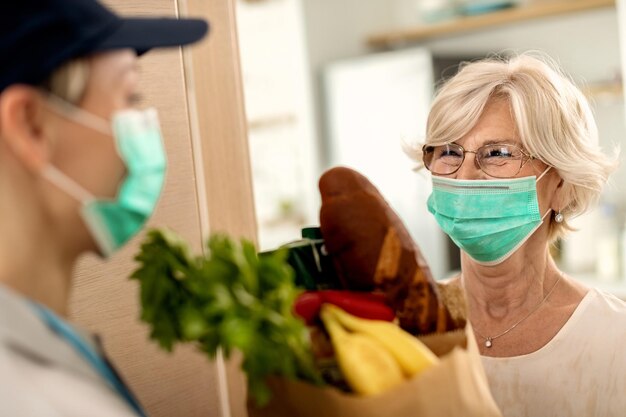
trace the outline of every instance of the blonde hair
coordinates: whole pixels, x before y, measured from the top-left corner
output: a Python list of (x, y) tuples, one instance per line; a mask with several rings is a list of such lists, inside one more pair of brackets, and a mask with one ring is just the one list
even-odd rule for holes
[(84, 96), (87, 86), (90, 74), (90, 67), (88, 58), (78, 58), (69, 61), (59, 67), (42, 83), (41, 87), (48, 92), (73, 104), (78, 104)]
[[(462, 65), (459, 73), (446, 82), (437, 93), (428, 116), (425, 143), (435, 145), (450, 143), (463, 137), (475, 126), (489, 100), (503, 98), (508, 100), (517, 131), (523, 146), (532, 156), (553, 167), (563, 180), (564, 207), (559, 209), (566, 219), (580, 215), (596, 203), (609, 176), (617, 167), (617, 150), (612, 158), (602, 153), (598, 143), (598, 130), (587, 99), (571, 80), (548, 57), (525, 53), (509, 58), (494, 57)], [(552, 221), (550, 231), (550, 240), (555, 239), (571, 228), (566, 221), (559, 223)], [(408, 149), (409, 154), (421, 165), (422, 157), (421, 146)]]

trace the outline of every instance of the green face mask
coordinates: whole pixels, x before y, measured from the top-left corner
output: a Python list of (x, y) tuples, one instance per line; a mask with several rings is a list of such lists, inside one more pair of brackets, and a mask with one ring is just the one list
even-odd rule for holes
[(478, 263), (485, 265), (495, 265), (504, 261), (512, 254), (539, 228), (550, 209), (542, 216), (540, 215), (536, 188), (536, 184), (550, 168), (548, 167), (537, 180), (535, 176), (502, 180), (459, 180), (432, 176), (433, 191), (427, 202), (429, 211), (434, 215), (441, 228), (454, 242), (462, 250)]
[[(156, 109), (148, 109), (143, 111), (133, 110), (125, 110), (115, 114), (112, 120), (112, 127), (105, 121), (81, 109), (74, 108), (69, 111), (63, 111), (62, 114), (71, 118), (84, 125), (109, 134), (113, 134), (119, 155), (127, 167), (127, 175), (122, 184), (115, 200), (109, 200), (97, 198), (59, 170), (50, 165), (44, 170), (43, 175), (54, 184), (82, 203), (81, 214), (89, 230), (100, 249), (103, 256), (107, 257), (114, 253), (136, 234), (153, 213), (164, 184), (166, 165), (166, 159)], [(72, 106), (66, 103), (62, 107)]]

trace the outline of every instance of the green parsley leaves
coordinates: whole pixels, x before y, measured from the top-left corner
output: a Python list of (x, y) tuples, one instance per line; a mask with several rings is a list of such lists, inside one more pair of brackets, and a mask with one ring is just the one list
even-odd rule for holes
[(177, 342), (193, 342), (212, 359), (221, 347), (226, 358), (236, 349), (243, 354), (242, 370), (247, 374), (249, 393), (261, 407), (270, 399), (270, 393), (265, 383), (265, 378), (273, 375), (300, 379), (318, 384), (322, 381), (313, 364), (308, 332), (303, 322), (292, 314), (292, 306), (299, 292), (294, 283), (294, 273), (286, 261), (286, 250), (258, 255), (253, 244), (245, 240), (236, 243), (225, 235), (214, 235), (208, 240), (206, 256), (192, 256), (186, 243), (169, 230), (151, 230), (136, 258), (140, 265), (130, 278), (140, 281), (142, 311), (141, 318), (151, 326), (151, 337), (169, 352)]

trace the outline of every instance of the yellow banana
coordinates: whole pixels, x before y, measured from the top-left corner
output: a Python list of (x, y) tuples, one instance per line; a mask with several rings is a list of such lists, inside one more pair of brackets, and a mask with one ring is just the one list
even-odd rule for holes
[(438, 357), (420, 341), (412, 335), (406, 332), (393, 323), (384, 321), (362, 319), (354, 316), (335, 306), (330, 304), (324, 304), (322, 309), (326, 314), (334, 317), (342, 326), (356, 334), (364, 334), (377, 341), (391, 353), (400, 366), (403, 372), (407, 377), (411, 377), (419, 373), (433, 365), (440, 363)]
[(356, 394), (373, 395), (381, 393), (403, 382), (404, 376), (398, 364), (389, 352), (375, 340), (365, 335), (347, 332), (332, 315), (323, 309), (320, 314), (326, 329), (330, 335), (338, 364), (347, 382)]

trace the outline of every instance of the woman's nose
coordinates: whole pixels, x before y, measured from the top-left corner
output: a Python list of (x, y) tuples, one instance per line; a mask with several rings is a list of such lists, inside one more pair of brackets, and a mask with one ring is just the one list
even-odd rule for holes
[(464, 159), (461, 165), (456, 173), (456, 179), (463, 179), (468, 180), (481, 179), (485, 177), (485, 175), (480, 168), (475, 153), (466, 151)]

